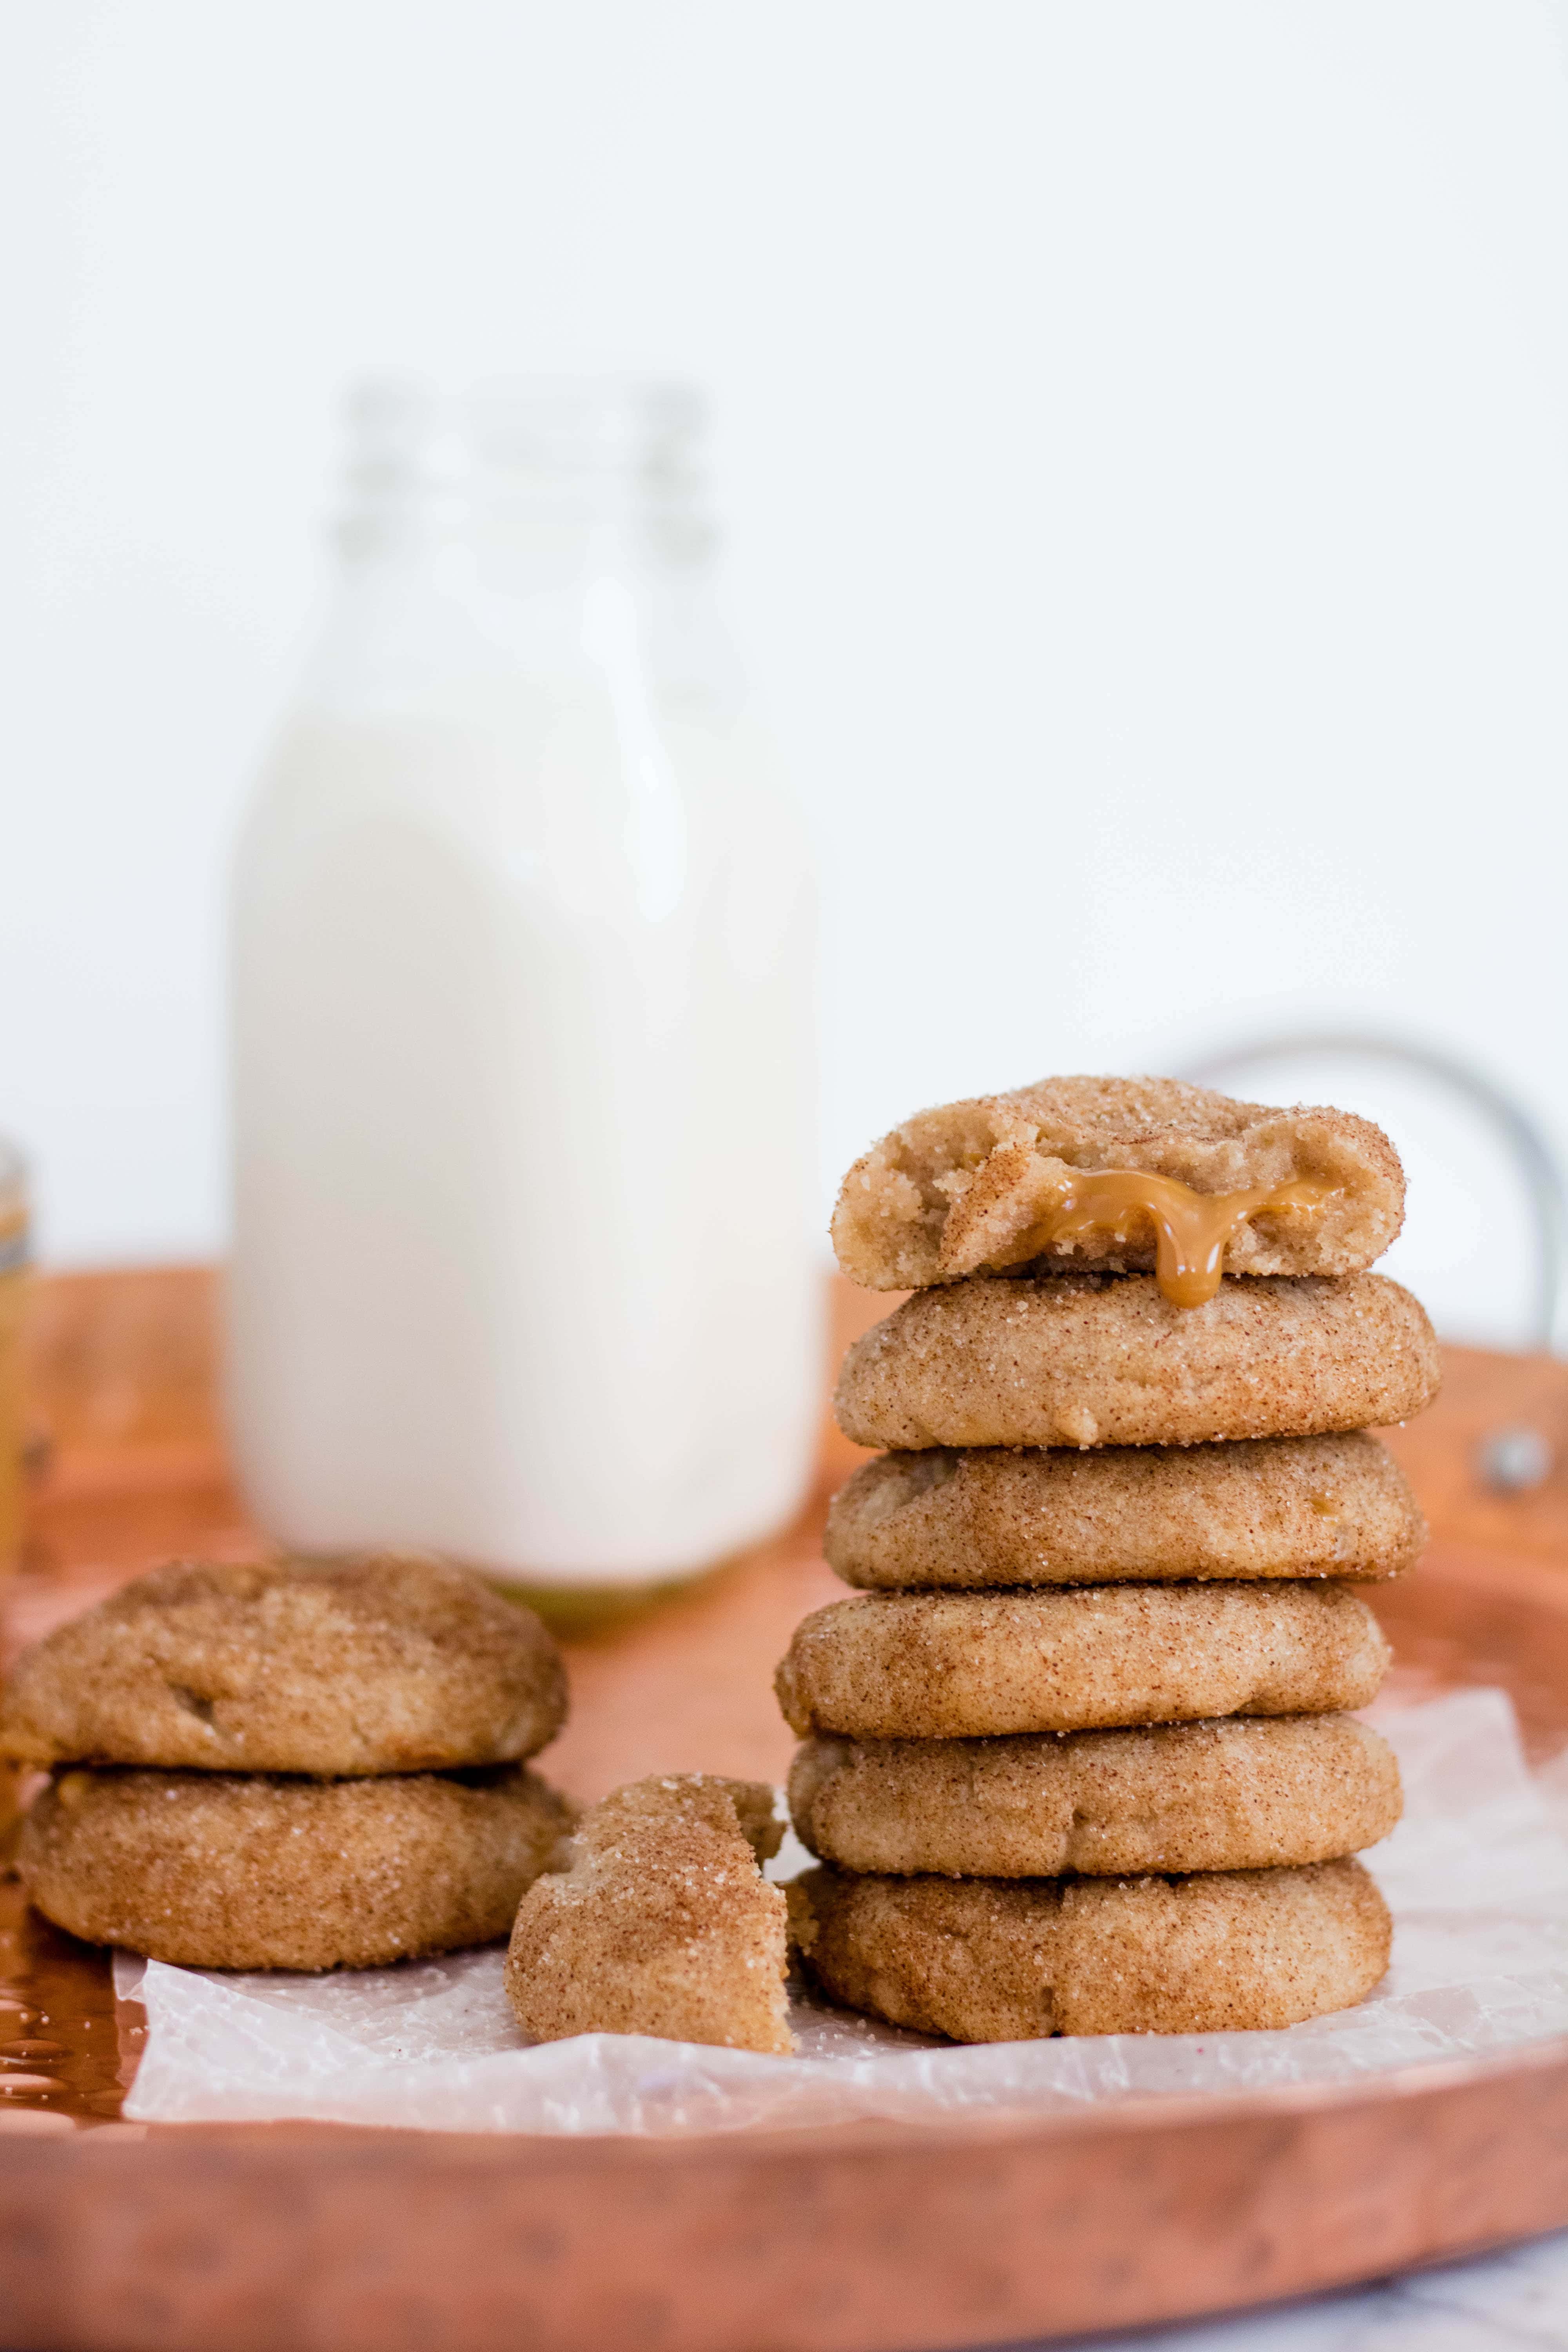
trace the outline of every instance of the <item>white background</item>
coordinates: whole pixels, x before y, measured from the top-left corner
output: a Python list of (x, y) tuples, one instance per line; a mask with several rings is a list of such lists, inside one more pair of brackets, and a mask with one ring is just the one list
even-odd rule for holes
[[(9, 258), (0, 434), (5, 688), (0, 713), (0, 1119), (34, 1154), (47, 1254), (62, 1263), (205, 1255), (222, 1246), (221, 880), (237, 805), (289, 681), (319, 579), (341, 382), (368, 362), (445, 373), (628, 363), (693, 374), (712, 390), (734, 616), (817, 830), (826, 898), (824, 1184), (882, 1126), (925, 1101), (1068, 1067), (1172, 1067), (1216, 1040), (1309, 1022), (1394, 1029), (1478, 1057), (1568, 1139), (1563, 905), (1568, 714), (1568, 102), (1559, 23), (1541, 0), (274, 0), (263, 10), (178, 0), (8, 4), (0, 16), (0, 188)], [(1517, 1201), (1489, 1150), (1419, 1095), (1346, 1071), (1332, 1091), (1392, 1116), (1418, 1180), (1408, 1266), (1451, 1330), (1518, 1331), (1530, 1268)]]

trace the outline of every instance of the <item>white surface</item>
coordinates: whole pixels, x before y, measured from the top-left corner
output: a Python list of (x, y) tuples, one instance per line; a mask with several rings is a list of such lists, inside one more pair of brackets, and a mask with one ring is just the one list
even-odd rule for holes
[(499, 1949), (330, 1977), (226, 1976), (117, 1959), (117, 1984), (145, 2001), (150, 2036), (124, 2113), (136, 2121), (271, 2119), (285, 2116), (426, 2128), (665, 2134), (1013, 2110), (1057, 2111), (1103, 2099), (1336, 2080), (1568, 2032), (1568, 1846), (1521, 1759), (1510, 1704), (1500, 1692), (1464, 1692), (1381, 1717), (1400, 1758), (1407, 1810), (1398, 1831), (1368, 1858), (1396, 1918), (1394, 1960), (1382, 1986), (1359, 2008), (1278, 2032), (1069, 2038), (963, 2048), (900, 2033), (805, 2000), (795, 2010), (799, 2055), (788, 2059), (626, 2036), (594, 2035), (525, 2046), (505, 2000)]
[[(871, 1133), (923, 1101), (1059, 1067), (1169, 1066), (1192, 1043), (1308, 1014), (1383, 1021), (1468, 1045), (1568, 1125), (1568, 1069), (1559, 1049), (1568, 622), (1568, 100), (1551, 14), (1531, 0), (1127, 0), (735, 7), (724, 1), (337, 0), (240, 11), (178, 0), (89, 0), (5, 15), (0, 164), (18, 219), (0, 428), (8, 683), (0, 747), (0, 1116), (37, 1154), (48, 1251), (71, 1261), (207, 1251), (220, 1241), (219, 874), (242, 789), (282, 696), (314, 582), (336, 386), (367, 361), (450, 371), (626, 362), (698, 374), (714, 388), (740, 632), (813, 808), (826, 873), (825, 1187)], [(1453, 1328), (1516, 1329), (1527, 1257), (1461, 1228), (1427, 1247), (1426, 1290)]]
[[(1083, 2339), (1081, 2351), (1145, 2352), (1526, 2352), (1568, 2346), (1568, 2231), (1504, 2252), (1339, 2295), (1220, 2321)], [(1079, 2347), (1058, 2343), (1049, 2352), (1079, 2352)], [(1030, 2352), (1030, 2347), (1014, 2347), (1007, 2352)]]

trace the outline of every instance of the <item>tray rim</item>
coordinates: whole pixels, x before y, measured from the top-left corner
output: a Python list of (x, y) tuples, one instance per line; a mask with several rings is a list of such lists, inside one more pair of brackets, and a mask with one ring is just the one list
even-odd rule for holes
[[(361, 2148), (415, 2147), (428, 2152), (460, 2149), (468, 2162), (526, 2155), (547, 2160), (573, 2152), (617, 2152), (626, 2162), (707, 2159), (721, 2148), (739, 2159), (777, 2160), (852, 2137), (868, 2151), (921, 2152), (938, 2139), (947, 2146), (1029, 2142), (1103, 2132), (1127, 2135), (1169, 2126), (1199, 2126), (1387, 2106), (1391, 2102), (1431, 2098), (1504, 2079), (1568, 2070), (1568, 2032), (1487, 2052), (1367, 2073), (1333, 2083), (1279, 2084), (1253, 2092), (1170, 2092), (1133, 2095), (1037, 2113), (1020, 2108), (977, 2115), (942, 2115), (916, 2122), (870, 2116), (833, 2123), (658, 2133), (444, 2130), (427, 2126), (351, 2124), (308, 2116), (226, 2122), (73, 2118), (74, 2132), (48, 2135), (57, 2147), (85, 2139), (169, 2143), (199, 2137), (210, 2145), (280, 2147), (287, 2141)], [(0, 2163), (5, 2158), (8, 2116), (0, 2108)]]
[[(694, 2352), (901, 2352), (1038, 2340), (1243, 2311), (1505, 2245), (1568, 2221), (1568, 2035), (1500, 2053), (1425, 2064), (1344, 2084), (1280, 2085), (1264, 2094), (1158, 2095), (1069, 2112), (655, 2137), (455, 2133), (313, 2123), (99, 2125), (59, 2133), (0, 2132), (0, 2272), (35, 2352), (205, 2352), (221, 2326), (233, 2352), (293, 2352), (342, 2343), (345, 2352), (381, 2352), (383, 2337), (329, 2321), (379, 2234), (413, 2274), (447, 2252), (440, 2215), (461, 2211), (476, 2232), (473, 2269), (523, 2215), (546, 2254), (497, 2289), (509, 2314), (555, 2290), (565, 2306), (534, 2340), (542, 2352), (679, 2345)], [(978, 2197), (1040, 2256), (994, 2318), (972, 2315), (948, 2275), (947, 2249), (973, 2219)], [(797, 2330), (762, 2321), (778, 2303), (779, 2237), (805, 2211), (819, 2229), (806, 2275), (837, 2281), (855, 2332), (810, 2313)], [(606, 2325), (596, 2259), (606, 2225), (631, 2236), (624, 2289), (679, 2305), (680, 2333)], [(426, 2313), (422, 2340), (456, 2352), (489, 2352), (495, 2336), (464, 2322), (460, 2259)], [(158, 2250), (160, 2296), (186, 2324), (149, 2333), (123, 2316), (126, 2263), (146, 2298), (146, 2239)], [(1138, 2214), (1085, 2212), (1108, 2181), (1138, 2189), (1146, 2173), (1154, 2191)], [(1114, 2276), (1138, 2224), (1162, 2242), (1165, 2270)], [(79, 2310), (58, 2284), (62, 2252), (106, 2306)], [(168, 2216), (217, 2200), (220, 2238), (241, 2242), (215, 2254), (210, 2221), (172, 2229)], [(41, 2286), (12, 2255), (30, 2231), (50, 2258)], [(291, 2278), (281, 2302), (268, 2283), (282, 2216)], [(887, 2218), (907, 2206), (917, 2214), (912, 2250)], [(1315, 2227), (1305, 2241), (1294, 2227), (1303, 2182)], [(1480, 2205), (1463, 2193), (1469, 2166), (1487, 2167)], [(1171, 2204), (1185, 2196), (1194, 2210), (1173, 2241)], [(259, 2207), (268, 2217), (264, 2242), (242, 2225)], [(66, 2230), (47, 2226), (62, 2193), (70, 2210)], [(1252, 2197), (1259, 2207), (1237, 2231), (1234, 2207)], [(547, 2255), (552, 2231), (568, 2242), (556, 2270)], [(1412, 2175), (1385, 2169), (1399, 2147), (1410, 2155)], [(355, 2242), (335, 2245), (346, 2214)]]

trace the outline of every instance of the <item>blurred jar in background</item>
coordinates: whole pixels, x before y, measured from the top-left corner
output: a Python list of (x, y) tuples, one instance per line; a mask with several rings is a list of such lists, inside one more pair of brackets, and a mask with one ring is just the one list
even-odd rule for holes
[(16, 1149), (0, 1137), (0, 1575), (16, 1569), (21, 1555), (24, 1451), (23, 1322), (29, 1250), (29, 1226), (25, 1164)]
[(505, 385), (448, 400), (416, 384), (369, 384), (355, 398), (341, 593), (292, 719), (262, 781), (238, 851), (234, 905), (232, 1072), (236, 1232), (228, 1310), (228, 1397), (237, 1465), (255, 1512), (277, 1538), (302, 1549), (431, 1546), (534, 1589), (635, 1586), (699, 1571), (789, 1518), (809, 1476), (819, 1392), (821, 1278), (811, 1234), (815, 1086), (813, 900), (803, 834), (746, 703), (710, 599), (710, 535), (695, 467), (701, 408), (684, 390), (617, 382)]

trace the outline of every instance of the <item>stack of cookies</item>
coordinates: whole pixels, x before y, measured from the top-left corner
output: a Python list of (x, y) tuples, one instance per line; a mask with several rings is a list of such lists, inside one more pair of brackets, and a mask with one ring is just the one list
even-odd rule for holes
[(801, 1741), (789, 1782), (795, 1829), (822, 1863), (792, 1888), (792, 1931), (806, 1970), (832, 1998), (900, 2025), (974, 2042), (1068, 2033), (1276, 2028), (1356, 2003), (1385, 1971), (1391, 1930), (1384, 1903), (1353, 1854), (1387, 1834), (1401, 1810), (1397, 1769), (1384, 1741), (1354, 1717), (1384, 1679), (1388, 1645), (1356, 1586), (1406, 1571), (1426, 1535), (1404, 1477), (1367, 1428), (1404, 1421), (1436, 1393), (1436, 1345), (1418, 1302), (1368, 1268), (1403, 1221), (1404, 1177), (1388, 1139), (1365, 1121), (1332, 1110), (1272, 1110), (1170, 1081), (1069, 1078), (920, 1115), (873, 1148), (847, 1178), (833, 1226), (840, 1264), (867, 1286), (915, 1293), (849, 1350), (836, 1399), (839, 1427), (858, 1444), (886, 1448), (834, 1501), (826, 1555), (857, 1594), (805, 1620), (777, 1675), (781, 1706)]
[(0, 1701), (0, 1756), (52, 1774), (24, 1819), (16, 1863), (36, 1907), (75, 1936), (179, 1964), (234, 1969), (360, 1967), (485, 1942), (509, 1931), (522, 1895), (552, 1857), (571, 1818), (569, 1806), (521, 1762), (552, 1739), (566, 1716), (565, 1677), (553, 1641), (531, 1612), (506, 1602), (470, 1573), (432, 1559), (398, 1558), (237, 1566), (181, 1563), (153, 1571), (47, 1638), (20, 1659)]

